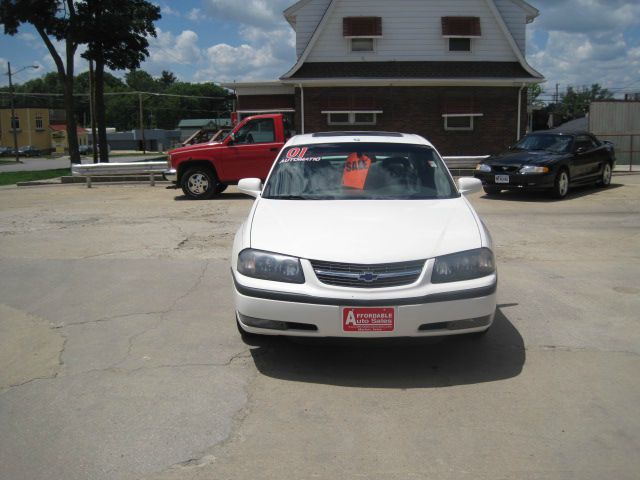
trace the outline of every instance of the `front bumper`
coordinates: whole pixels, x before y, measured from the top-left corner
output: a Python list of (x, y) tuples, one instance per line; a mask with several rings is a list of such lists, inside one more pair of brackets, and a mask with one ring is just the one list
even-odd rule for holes
[(177, 171), (174, 169), (170, 169), (163, 172), (163, 176), (165, 180), (175, 183), (177, 183)]
[[(507, 190), (545, 190), (553, 188), (555, 180), (555, 173), (553, 170), (545, 174), (530, 174), (491, 172), (475, 172), (474, 177), (482, 181), (483, 186), (496, 187)], [(508, 183), (496, 183), (496, 176), (505, 176), (509, 179)]]
[[(363, 338), (406, 337), (426, 337), (481, 332), (489, 328), (493, 321), (496, 305), (497, 278), (494, 274), (487, 285), (461, 290), (436, 293), (413, 297), (364, 299), (364, 296), (347, 298), (323, 297), (258, 289), (240, 284), (234, 275), (236, 309), (239, 323), (248, 333), (310, 337), (340, 337)], [(394, 331), (374, 332), (347, 332), (343, 330), (342, 307), (377, 307), (393, 307), (395, 311)], [(251, 326), (259, 323), (267, 325), (267, 329)]]

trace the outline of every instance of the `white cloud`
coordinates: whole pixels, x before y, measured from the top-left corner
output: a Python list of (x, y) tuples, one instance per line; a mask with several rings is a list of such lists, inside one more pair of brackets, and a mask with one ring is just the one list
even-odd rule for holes
[(289, 68), (289, 62), (276, 57), (270, 45), (265, 45), (261, 47), (255, 47), (245, 44), (236, 47), (226, 44), (218, 44), (207, 48), (206, 53), (206, 66), (197, 72), (195, 81), (241, 81), (275, 79)]
[(180, 17), (181, 15), (180, 11), (175, 10), (168, 5), (161, 5), (160, 7), (162, 16), (163, 15), (175, 16)]
[[(541, 15), (528, 29), (528, 61), (538, 70), (545, 75), (549, 82), (548, 90), (554, 90), (557, 82), (562, 92), (570, 85), (578, 87), (598, 83), (619, 93), (623, 91), (622, 87), (637, 82), (635, 89), (640, 89), (640, 47), (637, 35), (624, 35), (631, 31), (637, 32), (640, 27), (640, 3), (621, 0), (538, 0), (535, 5), (541, 11)], [(540, 47), (536, 45), (534, 40), (546, 37), (546, 43)]]
[(193, 8), (186, 14), (186, 18), (189, 20), (196, 22), (200, 21), (202, 18), (202, 12), (200, 8)]
[[(20, 84), (38, 77), (42, 76), (47, 70), (41, 62), (35, 60), (30, 62), (24, 61), (19, 64), (12, 63), (11, 67), (13, 73), (12, 77), (13, 84)], [(5, 58), (0, 57), (0, 86), (5, 86), (9, 84), (7, 72), (8, 72), (8, 65), (9, 61)], [(29, 68), (22, 68), (31, 65), (39, 67), (37, 69)]]
[(279, 25), (283, 22), (282, 11), (293, 3), (292, 0), (246, 0), (242, 1), (234, 0), (203, 0), (203, 13), (213, 18), (227, 20), (236, 22), (246, 25), (251, 25), (271, 29)]
[(157, 32), (157, 38), (149, 37), (150, 46), (148, 59), (144, 62), (143, 67), (151, 73), (157, 75), (163, 70), (172, 70), (172, 65), (178, 64), (183, 65), (194, 65), (199, 63), (202, 58), (202, 52), (198, 44), (199, 38), (197, 34), (191, 30), (185, 30), (176, 36), (171, 32), (156, 28)]
[(618, 88), (640, 79), (640, 47), (629, 48), (621, 34), (610, 36), (591, 35), (583, 33), (572, 33), (551, 31), (545, 49), (534, 50), (529, 56), (530, 64), (545, 75), (551, 84), (560, 83), (562, 92), (569, 85), (578, 86), (589, 85), (597, 83), (609, 88)]

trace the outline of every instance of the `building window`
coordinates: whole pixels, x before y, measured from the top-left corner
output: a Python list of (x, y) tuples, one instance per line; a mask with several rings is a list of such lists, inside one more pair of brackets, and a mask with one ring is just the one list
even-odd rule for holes
[(43, 130), (44, 128), (43, 124), (43, 120), (42, 116), (39, 116), (39, 115), (35, 117), (36, 130)]
[(351, 52), (374, 52), (374, 38), (351, 38)]
[(350, 52), (375, 52), (375, 39), (382, 37), (382, 17), (343, 17), (343, 36), (350, 41)]
[(327, 114), (327, 121), (328, 125), (377, 125), (377, 115), (384, 113), (378, 109), (374, 111), (322, 111), (322, 114)]
[(477, 38), (481, 37), (480, 17), (441, 17), (442, 32), (442, 36), (448, 39), (448, 50), (451, 52), (471, 52), (472, 38)]
[(20, 130), (20, 121), (18, 116), (13, 116), (11, 120), (12, 127), (12, 130)]
[(472, 38), (481, 36), (480, 17), (442, 17), (441, 21), (442, 27), (442, 35), (445, 37), (467, 37)]
[(474, 118), (483, 116), (483, 114), (477, 114), (443, 114), (444, 122), (444, 126), (445, 130), (450, 131), (474, 131)]
[(449, 52), (471, 52), (471, 38), (449, 38)]
[(343, 17), (343, 37), (382, 37), (382, 17)]

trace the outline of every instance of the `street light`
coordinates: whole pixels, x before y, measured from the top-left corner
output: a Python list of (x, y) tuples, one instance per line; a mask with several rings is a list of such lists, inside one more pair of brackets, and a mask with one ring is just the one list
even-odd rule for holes
[(13, 134), (14, 146), (14, 151), (16, 158), (16, 162), (19, 163), (20, 162), (18, 149), (17, 136), (17, 129), (15, 121), (14, 95), (14, 91), (12, 81), (12, 75), (16, 74), (20, 72), (29, 68), (39, 69), (39, 65), (29, 65), (21, 68), (12, 74), (10, 62), (7, 62), (8, 70), (7, 74), (9, 78), (10, 100), (11, 116), (10, 123), (12, 130)]

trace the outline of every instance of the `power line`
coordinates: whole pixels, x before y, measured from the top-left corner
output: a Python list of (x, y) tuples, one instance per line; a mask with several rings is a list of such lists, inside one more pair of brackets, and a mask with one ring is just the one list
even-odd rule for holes
[[(186, 98), (217, 100), (226, 100), (231, 97), (216, 97), (196, 95), (190, 95), (172, 94), (151, 92), (135, 91), (125, 91), (123, 92), (105, 92), (103, 96), (130, 95), (145, 95), (161, 97)], [(63, 97), (65, 94), (57, 93), (41, 93), (31, 92), (27, 93), (15, 92), (14, 95), (38, 97)], [(87, 93), (74, 93), (73, 96), (82, 97), (86, 97), (91, 96)], [(10, 95), (10, 92), (0, 92), (0, 95)]]

